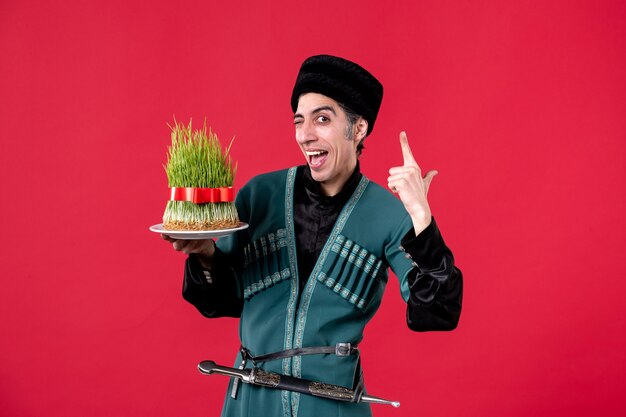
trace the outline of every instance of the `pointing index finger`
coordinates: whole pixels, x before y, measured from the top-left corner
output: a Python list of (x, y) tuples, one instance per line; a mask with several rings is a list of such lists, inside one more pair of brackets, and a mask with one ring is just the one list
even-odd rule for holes
[(403, 130), (400, 134), (400, 142), (402, 150), (404, 162), (404, 166), (413, 166), (417, 165), (409, 145), (408, 140), (406, 133)]

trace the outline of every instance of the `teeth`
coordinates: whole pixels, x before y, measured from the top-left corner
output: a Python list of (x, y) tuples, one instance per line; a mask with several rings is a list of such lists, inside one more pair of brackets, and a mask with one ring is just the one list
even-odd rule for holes
[(308, 151), (306, 152), (307, 156), (315, 156), (320, 155), (326, 152), (324, 151)]

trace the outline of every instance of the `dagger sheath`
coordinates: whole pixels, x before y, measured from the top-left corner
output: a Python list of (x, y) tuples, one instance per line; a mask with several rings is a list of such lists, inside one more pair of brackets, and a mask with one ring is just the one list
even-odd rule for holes
[(347, 388), (340, 386), (322, 383), (294, 377), (264, 371), (260, 369), (256, 369), (252, 372), (251, 379), (253, 384), (272, 388), (291, 391), (336, 400), (353, 402), (356, 399), (353, 391)]
[(357, 396), (354, 390), (345, 387), (313, 381), (265, 371), (257, 368), (249, 369), (239, 369), (221, 366), (212, 361), (203, 361), (198, 366), (199, 371), (204, 374), (219, 374), (238, 378), (247, 383), (270, 388), (290, 391), (335, 400), (353, 402), (366, 402), (384, 404), (388, 404), (399, 408), (399, 402), (390, 401), (367, 395), (363, 395)]

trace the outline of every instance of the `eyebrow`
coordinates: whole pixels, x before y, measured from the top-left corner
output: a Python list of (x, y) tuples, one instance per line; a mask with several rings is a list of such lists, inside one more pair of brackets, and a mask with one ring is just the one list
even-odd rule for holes
[[(335, 110), (332, 106), (328, 105), (324, 105), (314, 109), (311, 113), (313, 115), (323, 111), (328, 111), (332, 113), (332, 114), (336, 116), (337, 114)], [(299, 113), (295, 113), (297, 114), (294, 114), (294, 119), (299, 117), (301, 118), (305, 117), (301, 114)]]

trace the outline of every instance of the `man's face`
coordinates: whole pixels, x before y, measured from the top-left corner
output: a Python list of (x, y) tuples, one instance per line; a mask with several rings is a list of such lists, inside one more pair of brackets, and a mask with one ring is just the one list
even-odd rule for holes
[(294, 119), (296, 139), (310, 167), (313, 179), (321, 183), (322, 188), (326, 195), (334, 195), (338, 193), (352, 173), (357, 163), (357, 146), (360, 140), (353, 132), (348, 132), (348, 121), (347, 116), (336, 101), (326, 96), (315, 93), (307, 93), (300, 96)]

